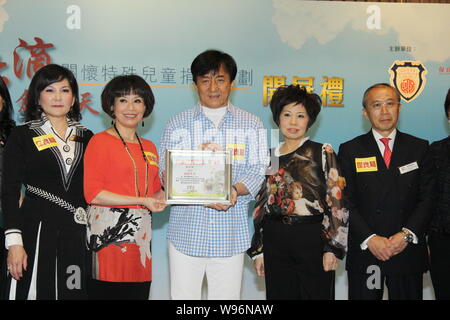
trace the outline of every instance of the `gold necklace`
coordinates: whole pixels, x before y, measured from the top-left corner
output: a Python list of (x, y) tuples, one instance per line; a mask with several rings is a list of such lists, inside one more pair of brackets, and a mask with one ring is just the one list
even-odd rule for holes
[[(135, 161), (128, 148), (126, 143), (120, 134), (115, 124), (114, 123), (114, 128), (116, 132), (121, 140), (123, 144), (125, 149), (129, 156), (133, 164), (134, 169), (135, 185), (136, 197), (140, 197), (139, 187), (138, 176), (138, 170)], [(146, 166), (145, 167), (145, 192), (144, 197), (147, 197), (148, 191), (148, 170), (149, 172), (148, 164), (142, 144), (136, 132), (135, 134), (137, 139), (139, 143), (143, 158)]]

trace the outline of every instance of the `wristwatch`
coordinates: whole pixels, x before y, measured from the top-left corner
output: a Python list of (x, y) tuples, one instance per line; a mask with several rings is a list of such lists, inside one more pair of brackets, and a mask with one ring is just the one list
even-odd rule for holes
[(413, 242), (413, 235), (409, 232), (407, 230), (403, 229), (402, 231), (403, 235), (403, 238), (405, 242), (409, 243)]

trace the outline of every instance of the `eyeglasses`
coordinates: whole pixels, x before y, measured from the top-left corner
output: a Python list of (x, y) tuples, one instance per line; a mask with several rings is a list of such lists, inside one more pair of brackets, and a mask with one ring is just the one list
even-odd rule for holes
[(379, 110), (381, 109), (383, 105), (388, 109), (391, 109), (398, 106), (399, 104), (398, 102), (392, 101), (386, 101), (382, 102), (376, 102), (368, 106), (372, 108), (372, 109)]

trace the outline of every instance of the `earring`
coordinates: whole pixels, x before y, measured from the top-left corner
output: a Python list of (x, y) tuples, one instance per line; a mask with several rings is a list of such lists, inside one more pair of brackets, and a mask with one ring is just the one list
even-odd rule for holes
[(143, 128), (144, 126), (144, 122), (143, 120), (141, 124), (142, 126)]
[(112, 124), (113, 126), (115, 117), (114, 110), (113, 106), (110, 107), (112, 121), (111, 122), (111, 126)]

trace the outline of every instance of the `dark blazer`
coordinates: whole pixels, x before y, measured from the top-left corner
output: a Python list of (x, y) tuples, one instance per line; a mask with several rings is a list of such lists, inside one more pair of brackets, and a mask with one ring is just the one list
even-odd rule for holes
[[(367, 273), (367, 267), (371, 265), (378, 265), (384, 275), (396, 275), (415, 274), (425, 272), (428, 268), (428, 256), (425, 235), (431, 215), (432, 191), (434, 181), (432, 171), (432, 160), (428, 153), (428, 141), (397, 131), (389, 169), (387, 169), (372, 132), (370, 130), (367, 134), (359, 136), (341, 145), (338, 155), (343, 175), (346, 179), (347, 186), (345, 195), (350, 214), (349, 221), (348, 252), (346, 262), (346, 268), (349, 272), (360, 273)], [(403, 226), (416, 234), (419, 240), (418, 244), (409, 244), (404, 251), (384, 262), (379, 260), (373, 256), (369, 249), (362, 250), (360, 244), (372, 234), (389, 237), (402, 230)], [(377, 170), (369, 172), (357, 172), (354, 158), (369, 158), (376, 156)], [(417, 161), (418, 169), (401, 174), (399, 168)]]

